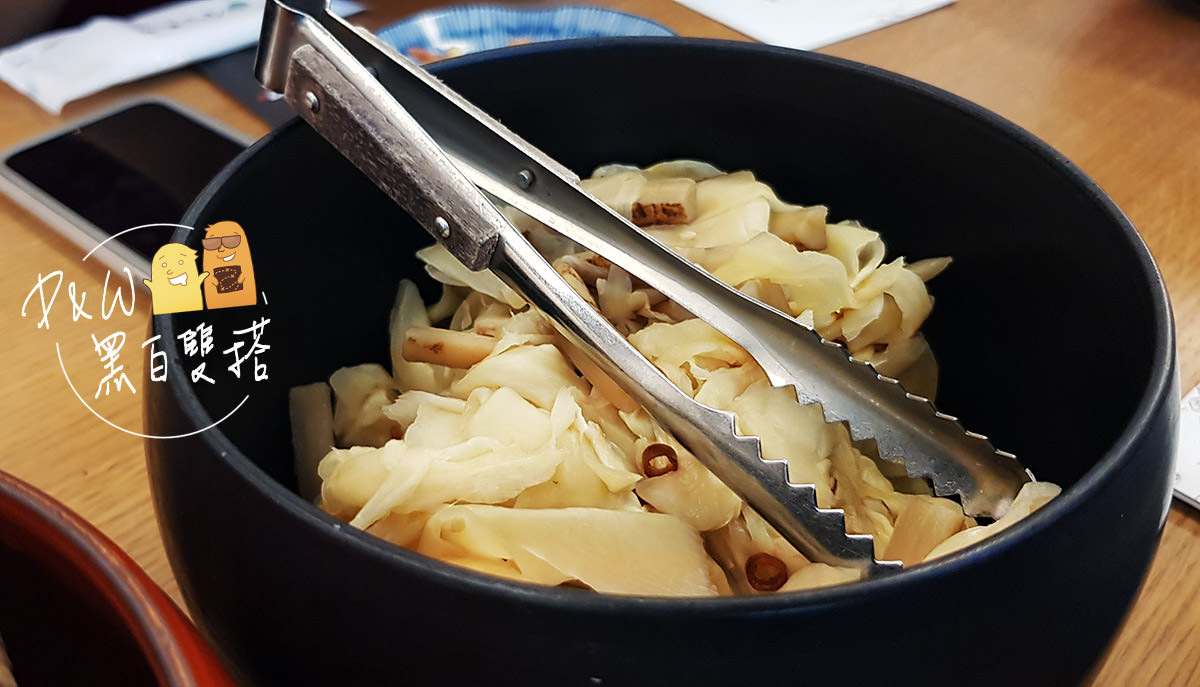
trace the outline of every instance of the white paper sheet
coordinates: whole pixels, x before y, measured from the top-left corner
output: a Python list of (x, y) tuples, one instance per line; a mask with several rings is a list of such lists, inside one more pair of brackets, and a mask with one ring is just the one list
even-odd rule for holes
[[(47, 33), (0, 50), (0, 78), (53, 114), (59, 114), (66, 103), (115, 85), (179, 67), (246, 47), (258, 40), (266, 0), (186, 0), (169, 4), (127, 17), (98, 16), (78, 26)], [(362, 9), (358, 3), (338, 0), (333, 7), (334, 12), (346, 16)]]
[(746, 35), (768, 44), (799, 49), (813, 49), (887, 26), (953, 3), (955, 0), (675, 0), (680, 4), (712, 18)]
[(1175, 494), (1177, 498), (1195, 507), (1200, 509), (1200, 385), (1190, 391), (1183, 399), (1180, 417), (1180, 431), (1175, 480)]

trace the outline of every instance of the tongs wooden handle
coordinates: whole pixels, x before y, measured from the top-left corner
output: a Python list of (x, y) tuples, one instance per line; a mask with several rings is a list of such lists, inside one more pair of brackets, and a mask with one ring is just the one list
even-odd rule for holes
[(1012, 456), (995, 451), (983, 436), (964, 432), (953, 418), (937, 413), (925, 399), (915, 397), (798, 322), (749, 298), (695, 268), (581, 190), (574, 175), (369, 34), (355, 29), (328, 13), (322, 0), (268, 3), (257, 69), (262, 84), (280, 92), (300, 115), (472, 270), (490, 268), (554, 320), (560, 328), (716, 474), (774, 525), (787, 540), (812, 559), (837, 565), (855, 565), (876, 572), (895, 569), (896, 564), (874, 560), (871, 537), (846, 534), (841, 511), (817, 508), (814, 486), (789, 483), (784, 462), (763, 460), (758, 439), (735, 434), (733, 415), (695, 403), (625, 341), (606, 320), (575, 294), (479, 189), (503, 200), (628, 270), (738, 342), (764, 369), (773, 385), (795, 387), (799, 401), (821, 403), (829, 420), (848, 420), (855, 438), (873, 438), (885, 458), (904, 461), (911, 475), (930, 477), (939, 494), (959, 494), (968, 513), (1001, 514), (1028, 476)]

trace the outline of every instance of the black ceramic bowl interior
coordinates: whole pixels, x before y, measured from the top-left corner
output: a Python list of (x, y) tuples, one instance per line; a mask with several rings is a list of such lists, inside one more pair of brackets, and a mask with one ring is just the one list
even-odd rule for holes
[[(249, 401), (215, 430), (147, 445), (156, 503), (172, 563), (194, 616), (247, 679), (257, 684), (730, 685), (769, 680), (809, 684), (1067, 685), (1077, 683), (1097, 661), (1127, 612), (1152, 555), (1167, 511), (1178, 398), (1172, 322), (1163, 283), (1136, 231), (1098, 188), (1060, 155), (1018, 128), (956, 97), (895, 75), (837, 59), (756, 45), (676, 39), (628, 39), (536, 45), (460, 58), (436, 68), (445, 81), (580, 174), (609, 161), (643, 164), (679, 157), (701, 158), (728, 170), (751, 169), (792, 202), (827, 204), (834, 219), (854, 218), (883, 232), (892, 256), (954, 256), (955, 263), (930, 285), (937, 304), (925, 330), (942, 367), (939, 406), (1020, 456), (1039, 477), (1065, 486), (1065, 494), (1027, 520), (976, 548), (889, 578), (805, 593), (699, 600), (628, 598), (511, 583), (432, 561), (344, 526), (295, 495), (286, 399), (289, 386), (325, 379), (338, 366), (388, 359), (386, 320), (398, 278), (421, 274), (412, 252), (429, 242), (425, 233), (304, 125), (294, 122), (269, 136), (233, 163), (192, 207), (184, 223), (197, 227), (232, 219), (245, 226), (266, 305), (154, 318), (165, 341), (202, 320), (227, 333), (265, 315), (269, 380), (194, 386), (180, 374), (164, 385), (148, 385), (147, 425), (154, 434), (181, 434), (206, 426), (250, 394)], [(187, 364), (176, 349), (170, 365)]]

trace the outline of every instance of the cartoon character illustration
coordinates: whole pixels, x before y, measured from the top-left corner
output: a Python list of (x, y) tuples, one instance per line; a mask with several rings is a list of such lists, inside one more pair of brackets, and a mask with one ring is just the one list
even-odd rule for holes
[(231, 221), (221, 221), (207, 227), (205, 237), (202, 241), (204, 269), (212, 273), (213, 278), (204, 284), (204, 296), (208, 309), (233, 307), (256, 304), (257, 293), (253, 267), (245, 231), (238, 223)]
[(162, 246), (156, 253), (151, 264), (151, 279), (143, 281), (151, 291), (154, 315), (199, 310), (204, 308), (201, 285), (209, 275), (209, 272), (197, 273), (195, 250), (183, 244), (177, 243), (169, 243)]

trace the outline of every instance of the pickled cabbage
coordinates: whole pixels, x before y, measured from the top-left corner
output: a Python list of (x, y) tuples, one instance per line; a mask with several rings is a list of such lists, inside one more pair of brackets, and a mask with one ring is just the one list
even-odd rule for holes
[[(443, 299), (426, 307), (411, 282), (402, 282), (391, 318), (392, 373), (375, 364), (341, 369), (330, 379), (336, 399), (332, 426), (337, 444), (319, 464), (322, 508), (351, 524), (407, 548), (474, 570), (539, 584), (571, 584), (618, 595), (689, 596), (787, 591), (852, 582), (860, 572), (808, 561), (596, 367), (557, 334), (549, 320), (489, 273), (471, 273), (436, 245), (417, 253), (444, 285)], [(924, 283), (950, 264), (947, 258), (887, 261), (880, 234), (852, 222), (828, 223), (824, 207), (787, 204), (750, 172), (723, 173), (704, 162), (676, 161), (641, 169), (620, 165), (603, 166), (583, 187), (636, 223), (665, 219), (644, 229), (712, 274), (810, 326), (920, 393), (932, 395), (937, 368), (919, 330), (933, 305)], [(624, 270), (508, 208), (504, 211), (575, 289), (678, 387), (701, 403), (733, 412), (739, 432), (760, 437), (766, 458), (788, 461), (791, 479), (815, 484), (819, 506), (843, 509), (849, 531), (873, 535), (878, 558), (889, 552), (912, 564), (944, 555), (1003, 529), (1051, 499), (1058, 488), (1041, 482), (1027, 485), (1006, 515), (986, 526), (964, 516), (957, 503), (931, 495), (926, 484), (859, 450), (843, 424), (827, 423), (819, 406), (798, 404), (790, 390), (773, 388), (758, 365), (736, 344)], [(432, 352), (415, 361), (404, 358), (404, 337), (410, 334)]]

